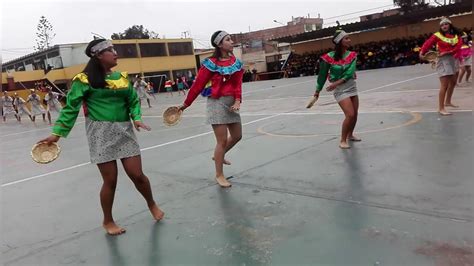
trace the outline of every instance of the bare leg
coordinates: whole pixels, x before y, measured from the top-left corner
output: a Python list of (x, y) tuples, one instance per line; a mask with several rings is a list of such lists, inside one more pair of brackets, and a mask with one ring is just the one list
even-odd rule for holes
[(339, 104), (345, 115), (345, 118), (342, 125), (342, 129), (340, 142), (339, 147), (343, 149), (347, 149), (350, 148), (349, 143), (348, 145), (347, 141), (351, 129), (355, 123), (355, 117), (354, 108), (352, 102), (350, 98), (346, 98), (337, 103)]
[(466, 82), (470, 82), (469, 79), (471, 75), (471, 66), (467, 66), (465, 67), (466, 69)]
[(461, 67), (460, 70), (459, 74), (458, 83), (462, 83), (462, 78), (463, 80), (464, 75), (466, 72), (466, 67)]
[(215, 164), (216, 174), (216, 180), (220, 186), (225, 188), (231, 186), (230, 182), (225, 178), (223, 171), (223, 164), (226, 146), (227, 146), (227, 133), (228, 129), (227, 125), (212, 125), (216, 139), (216, 145), (214, 153)]
[(357, 121), (358, 117), (359, 101), (358, 96), (354, 96), (350, 98), (352, 102), (354, 113), (354, 120), (351, 128), (349, 132), (348, 139), (350, 141), (360, 141), (362, 140), (358, 137), (354, 135), (354, 131)]
[(127, 231), (123, 228), (118, 226), (115, 222), (112, 215), (112, 209), (117, 182), (117, 164), (115, 160), (110, 162), (102, 163), (97, 165), (102, 176), (103, 180), (103, 184), (100, 193), (100, 199), (104, 218), (103, 221), (103, 226), (107, 233), (111, 235), (119, 235)]
[(44, 122), (46, 122), (45, 114), (43, 112), (42, 117)]
[[(241, 123), (235, 123), (231, 124), (227, 124), (230, 135), (227, 140), (225, 149), (225, 153), (226, 153), (235, 146), (235, 144), (239, 142), (241, 140), (242, 136), (242, 127)], [(223, 163), (227, 165), (231, 165), (231, 162), (230, 162), (224, 158)], [(212, 159), (214, 160), (214, 156)]]
[(48, 120), (49, 125), (52, 125), (51, 118), (51, 114), (48, 110), (47, 114)]
[(148, 177), (143, 173), (142, 168), (141, 156), (139, 155), (137, 156), (121, 159), (125, 171), (134, 184), (136, 188), (142, 195), (145, 199), (148, 207), (151, 213), (155, 220), (160, 221), (164, 216), (164, 212), (160, 209), (156, 203), (153, 198), (151, 187)]
[(455, 108), (460, 107), (452, 103), (452, 98), (454, 91), (455, 85), (456, 87), (457, 77), (458, 75), (456, 74), (455, 76), (450, 78), (448, 85), (447, 94), (445, 104), (445, 106), (453, 107)]
[(450, 83), (451, 83), (452, 76), (442, 76), (444, 77), (440, 77), (440, 82), (439, 101), (438, 100), (439, 107), (438, 111), (442, 116), (451, 115), (451, 113), (447, 112), (444, 105), (445, 100), (447, 91)]
[(147, 98), (147, 102), (150, 109), (152, 107), (150, 101), (151, 100)]

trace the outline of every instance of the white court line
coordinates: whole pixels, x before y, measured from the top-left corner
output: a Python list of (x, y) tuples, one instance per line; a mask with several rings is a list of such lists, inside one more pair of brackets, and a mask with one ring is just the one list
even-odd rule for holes
[[(312, 79), (311, 80), (300, 82), (293, 83), (277, 86), (268, 87), (251, 91), (245, 92), (242, 93), (242, 96), (245, 96), (254, 93), (265, 91), (282, 88), (290, 86), (302, 84), (312, 82), (316, 82), (316, 80)], [(195, 102), (198, 103), (205, 103), (205, 100), (199, 100)], [(250, 100), (244, 100), (247, 101), (252, 101)]]
[[(59, 173), (77, 168), (91, 164), (90, 162), (86, 162), (69, 167), (50, 172), (43, 174), (23, 179), (7, 183), (1, 185), (1, 187), (6, 187), (17, 184), (33, 180), (54, 174)], [(141, 149), (141, 151), (145, 151), (177, 143), (185, 141), (203, 136), (208, 135), (213, 133), (213, 131), (210, 131), (203, 133), (184, 138), (172, 141), (157, 145)], [(242, 126), (248, 125), (273, 118), (282, 115), (282, 113), (278, 113), (280, 114), (275, 114), (270, 116), (258, 119), (242, 124)]]
[(377, 90), (388, 87), (395, 85), (396, 85), (407, 82), (420, 79), (431, 76), (436, 75), (438, 74), (436, 73), (432, 73), (427, 75), (426, 75), (409, 79), (397, 82), (396, 82), (389, 84), (378, 87), (372, 89), (360, 91), (361, 95), (362, 93), (366, 93), (372, 91)]
[(311, 79), (311, 80), (300, 82), (294, 83), (278, 86), (267, 87), (267, 88), (256, 90), (242, 93), (243, 96), (254, 93), (263, 91), (267, 91), (271, 90), (276, 89), (287, 87), (297, 85), (311, 82), (316, 83), (316, 81), (315, 79)]
[[(0, 136), (1, 137), (6, 137), (10, 136), (19, 135), (23, 134), (28, 133), (39, 131), (47, 130), (51, 130), (51, 129), (50, 125), (49, 127), (37, 129), (25, 131), (14, 133), (3, 135)], [(85, 123), (85, 121), (79, 121), (81, 122), (77, 122), (76, 125), (78, 124)]]
[[(386, 91), (376, 92), (374, 93), (381, 94), (400, 93), (409, 93), (420, 92), (424, 92), (439, 91), (439, 89), (424, 89), (422, 90), (406, 90), (390, 91)], [(455, 90), (471, 90), (473, 89), (465, 88), (460, 88), (456, 87)]]
[(54, 171), (39, 175), (23, 179), (16, 181), (11, 182), (3, 184), (2, 185), (1, 187), (5, 187), (32, 180), (40, 178), (46, 176), (62, 172), (80, 167), (91, 164), (88, 161), (87, 163), (83, 163), (66, 168)]
[[(312, 115), (322, 115), (341, 114), (344, 112), (340, 111), (322, 111), (320, 112), (302, 112), (280, 113), (274, 113), (270, 112), (264, 113), (241, 113), (240, 115), (243, 117), (268, 116), (274, 115), (289, 116)], [(396, 113), (403, 113), (407, 112), (424, 113), (436, 113), (439, 111), (431, 110), (375, 110), (373, 111), (359, 111), (358, 114), (373, 114)], [(474, 110), (466, 109), (461, 109), (457, 110), (450, 110), (450, 112), (471, 112)], [(206, 117), (206, 115), (189, 115), (188, 118), (202, 118)], [(162, 118), (162, 116), (149, 116), (149, 118)]]
[[(44, 174), (12, 182), (4, 184), (0, 187), (6, 187), (11, 185), (20, 183), (35, 179), (71, 169), (90, 164), (91, 163), (83, 163), (78, 165)], [(140, 150), (143, 151), (172, 144), (177, 143), (202, 136), (207, 135), (212, 133), (213, 131), (208, 132), (199, 134), (185, 138), (165, 143), (146, 148)], [(435, 73), (430, 74), (393, 83), (374, 88), (369, 90), (361, 91), (361, 93), (365, 92), (372, 91), (387, 87), (423, 78), (437, 74)], [(283, 112), (278, 114), (272, 115), (267, 117), (248, 122), (242, 125), (247, 125), (258, 122), (264, 120), (273, 118), (284, 114)], [(311, 82), (314, 82), (314, 79), (309, 81), (301, 82), (297, 83), (289, 84), (277, 87), (277, 86), (265, 89), (258, 91), (268, 90), (299, 84)]]

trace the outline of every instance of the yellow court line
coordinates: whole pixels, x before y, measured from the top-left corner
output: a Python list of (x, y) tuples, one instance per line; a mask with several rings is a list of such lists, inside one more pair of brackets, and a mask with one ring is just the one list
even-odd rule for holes
[[(267, 132), (263, 128), (269, 125), (278, 122), (273, 120), (273, 122), (265, 124), (257, 128), (257, 132), (261, 134), (273, 137), (292, 138), (306, 138), (324, 136), (337, 136), (340, 134), (279, 134)], [(402, 124), (383, 128), (379, 129), (375, 129), (355, 132), (355, 133), (360, 134), (374, 133), (379, 132), (391, 130), (412, 125), (417, 123), (422, 120), (422, 116), (420, 113), (412, 112), (400, 112), (398, 113), (409, 114), (413, 117), (410, 120)]]

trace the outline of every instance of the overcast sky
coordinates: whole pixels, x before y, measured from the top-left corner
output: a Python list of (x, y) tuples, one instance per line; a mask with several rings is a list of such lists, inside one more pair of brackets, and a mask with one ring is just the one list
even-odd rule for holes
[[(56, 35), (53, 40), (53, 44), (81, 42), (89, 42), (92, 38), (91, 31), (109, 38), (112, 33), (120, 32), (132, 25), (142, 25), (146, 28), (168, 38), (180, 38), (183, 31), (189, 31), (192, 38), (196, 39), (195, 48), (209, 46), (209, 37), (215, 30), (223, 29), (231, 33), (246, 32), (250, 30), (259, 30), (279, 26), (274, 20), (284, 23), (291, 20), (291, 16), (306, 16), (317, 17), (319, 13), (324, 20), (325, 27), (339, 19), (343, 25), (348, 19), (353, 19), (361, 15), (377, 12), (391, 8), (393, 0), (304, 0), (270, 1), (266, 0), (214, 1), (162, 1), (154, 0), (150, 1), (100, 0), (91, 1), (87, 0), (1, 0), (1, 28), (2, 60), (4, 62), (32, 52), (35, 44), (35, 32), (40, 16), (45, 16), (52, 24)], [(364, 12), (353, 14), (349, 14), (364, 10)], [(348, 14), (342, 17), (330, 18)]]

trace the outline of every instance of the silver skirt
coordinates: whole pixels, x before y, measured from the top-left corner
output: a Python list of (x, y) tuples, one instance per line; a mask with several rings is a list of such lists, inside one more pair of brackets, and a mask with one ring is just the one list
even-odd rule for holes
[(346, 82), (338, 86), (333, 92), (333, 94), (337, 102), (339, 102), (345, 99), (351, 97), (359, 95), (357, 89), (356, 85), (356, 81), (353, 79), (351, 79)]
[(134, 131), (132, 121), (122, 122), (94, 121), (86, 118), (86, 133), (89, 145), (90, 157), (91, 163), (97, 164), (140, 155), (140, 150)]
[(224, 124), (241, 123), (241, 118), (239, 113), (231, 111), (230, 108), (234, 103), (234, 96), (224, 96), (217, 99), (213, 99), (215, 98), (208, 97), (207, 102), (206, 114), (207, 120), (207, 124), (215, 125), (218, 124)]
[(461, 66), (471, 66), (472, 64), (472, 56), (464, 58), (463, 62), (462, 62)]
[(31, 114), (34, 116), (42, 114), (45, 114), (45, 110), (41, 104), (36, 104), (32, 103), (31, 106)]
[(454, 75), (457, 71), (457, 66), (456, 62), (457, 60), (451, 55), (444, 55), (446, 56), (439, 57), (437, 62), (436, 69), (439, 77)]

